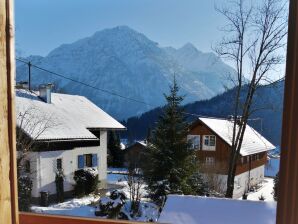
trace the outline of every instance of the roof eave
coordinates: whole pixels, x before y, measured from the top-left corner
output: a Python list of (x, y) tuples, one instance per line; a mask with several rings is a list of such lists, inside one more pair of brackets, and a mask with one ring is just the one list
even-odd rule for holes
[(87, 127), (88, 130), (109, 130), (124, 131), (128, 129), (126, 127), (120, 128), (122, 127)]
[(247, 156), (256, 154), (269, 151), (276, 149), (276, 148), (274, 145), (273, 147), (267, 148), (266, 148), (262, 150), (256, 151), (258, 152), (255, 151), (251, 153), (241, 153), (241, 152), (240, 150), (240, 155), (243, 156)]

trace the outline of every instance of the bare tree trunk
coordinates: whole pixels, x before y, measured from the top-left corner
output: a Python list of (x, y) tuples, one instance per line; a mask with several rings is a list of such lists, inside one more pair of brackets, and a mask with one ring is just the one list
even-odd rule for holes
[[(228, 23), (225, 29), (230, 38), (225, 37), (216, 50), (219, 55), (233, 62), (237, 73), (237, 79), (233, 81), (236, 87), (233, 120), (233, 132), (231, 140), (232, 144), (228, 167), (228, 171), (226, 197), (233, 198), (234, 185), (237, 163), (240, 153), (247, 123), (252, 112), (252, 107), (254, 95), (257, 88), (265, 82), (272, 80), (268, 74), (277, 65), (283, 62), (284, 55), (279, 52), (285, 45), (287, 30), (287, 13), (286, 6), (288, 5), (277, 0), (263, 0), (259, 5), (251, 5), (251, 1), (239, 0), (224, 8), (217, 10), (227, 19)], [(242, 103), (240, 95), (244, 91), (245, 99)], [(248, 66), (248, 69), (244, 69), (244, 66)], [(248, 85), (244, 85), (247, 79)]]

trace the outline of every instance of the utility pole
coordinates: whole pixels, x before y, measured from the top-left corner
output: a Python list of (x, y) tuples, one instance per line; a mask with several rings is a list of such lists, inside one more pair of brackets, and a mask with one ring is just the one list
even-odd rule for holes
[(28, 87), (30, 91), (31, 89), (31, 63), (29, 60), (28, 65)]

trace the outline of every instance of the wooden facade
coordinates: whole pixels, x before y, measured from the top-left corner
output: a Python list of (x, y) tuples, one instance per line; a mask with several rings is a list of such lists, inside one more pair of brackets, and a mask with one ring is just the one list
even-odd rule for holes
[[(202, 122), (198, 119), (191, 127), (189, 133), (191, 135), (200, 135), (200, 147), (196, 150), (199, 160), (204, 164), (207, 157), (214, 157), (214, 163), (209, 166), (205, 166), (203, 167), (210, 170), (210, 166), (212, 165), (214, 169), (212, 169), (213, 172), (224, 175), (227, 175), (229, 157), (231, 148), (229, 144), (225, 141), (212, 130)], [(247, 156), (241, 156), (238, 160), (236, 171), (236, 175), (240, 174), (261, 166), (266, 164), (267, 160), (267, 151)], [(207, 150), (202, 150), (203, 140), (203, 135), (215, 135), (216, 137), (215, 151)]]
[(124, 159), (125, 161), (125, 166), (129, 166), (129, 164), (133, 164), (135, 166), (139, 166), (141, 159), (141, 157), (143, 153), (146, 148), (147, 147), (143, 144), (139, 142), (135, 142), (134, 144), (125, 149)]

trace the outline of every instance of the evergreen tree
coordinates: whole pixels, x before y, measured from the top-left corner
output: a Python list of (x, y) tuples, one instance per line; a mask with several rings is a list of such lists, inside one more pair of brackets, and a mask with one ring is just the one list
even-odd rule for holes
[(158, 202), (158, 200), (163, 199), (168, 193), (183, 194), (198, 194), (203, 193), (198, 191), (200, 183), (194, 183), (194, 175), (197, 173), (196, 158), (194, 151), (189, 149), (187, 141), (188, 124), (185, 119), (181, 105), (183, 97), (178, 95), (179, 88), (174, 78), (174, 82), (170, 89), (170, 94), (165, 96), (167, 103), (161, 116), (153, 132), (147, 147), (144, 158), (146, 158), (143, 169), (144, 173), (144, 177), (147, 183), (151, 198)]
[(124, 154), (122, 150), (121, 151), (120, 140), (119, 136), (116, 132), (112, 131), (110, 133), (109, 131), (108, 145), (109, 153), (110, 153), (109, 157), (110, 157), (108, 161), (109, 161), (110, 164), (108, 164), (109, 166), (118, 167), (122, 167), (123, 165), (124, 158)]

